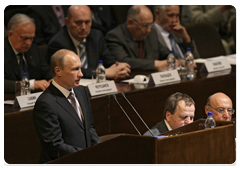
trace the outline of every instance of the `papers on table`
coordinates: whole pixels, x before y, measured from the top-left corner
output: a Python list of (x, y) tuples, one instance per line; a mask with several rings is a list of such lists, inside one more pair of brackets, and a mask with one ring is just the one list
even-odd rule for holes
[(12, 105), (14, 104), (14, 100), (7, 100), (3, 102), (5, 103), (3, 104)]
[(232, 55), (223, 56), (219, 56), (205, 59), (201, 58), (193, 60), (197, 63), (205, 63), (207, 61), (218, 60), (222, 58), (225, 58), (226, 57), (231, 65), (236, 65), (236, 54), (232, 54)]
[(80, 83), (80, 85), (85, 86), (89, 86), (87, 85), (93, 84), (92, 81), (92, 79), (89, 79), (81, 78)]

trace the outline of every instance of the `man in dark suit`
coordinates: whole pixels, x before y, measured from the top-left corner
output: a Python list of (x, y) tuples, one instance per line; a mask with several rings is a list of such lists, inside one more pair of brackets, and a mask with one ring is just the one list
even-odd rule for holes
[(81, 66), (82, 64), (78, 56), (70, 50), (63, 49), (58, 51), (52, 56), (51, 63), (51, 70), (53, 75), (53, 79), (50, 85), (41, 95), (36, 102), (33, 112), (33, 122), (40, 141), (42, 150), (40, 156), (39, 163), (45, 163), (71, 153), (73, 153), (101, 142), (101, 141), (96, 132), (93, 125), (93, 117), (89, 98), (85, 89), (83, 86), (79, 86), (81, 78), (83, 75), (81, 71)]
[(106, 35), (106, 33), (112, 29), (117, 26), (117, 24), (115, 20), (113, 10), (111, 6), (112, 5), (87, 5), (90, 7), (92, 14), (92, 28), (100, 30), (104, 34), (102, 35)]
[(196, 46), (194, 42), (189, 35), (186, 30), (180, 23), (179, 17), (180, 13), (180, 9), (179, 5), (156, 5), (158, 6), (154, 6), (155, 20), (155, 22), (152, 28), (156, 30), (160, 44), (165, 47), (174, 52), (174, 55), (177, 59), (182, 58), (184, 59), (187, 51), (187, 48), (191, 48), (191, 52), (192, 52), (195, 59), (199, 58), (199, 54), (197, 50)]
[(148, 7), (144, 6), (132, 6), (129, 10), (127, 18), (127, 22), (123, 24), (108, 32), (105, 38), (109, 49), (111, 53), (117, 60), (128, 63), (131, 67), (132, 70), (166, 70), (167, 64), (166, 59), (170, 51), (166, 48), (163, 48), (158, 41), (157, 34), (154, 30), (150, 30), (153, 23), (153, 17), (152, 13)]
[(65, 18), (65, 22), (67, 27), (62, 28), (50, 41), (47, 47), (46, 54), (46, 61), (49, 63), (53, 53), (60, 49), (68, 49), (74, 52), (80, 56), (82, 63), (83, 61), (82, 70), (84, 78), (90, 78), (92, 74), (92, 70), (94, 70), (97, 68), (99, 60), (103, 60), (103, 64), (106, 69), (105, 70), (106, 78), (125, 78), (129, 76), (130, 70), (130, 66), (125, 63), (119, 63), (114, 57), (110, 55), (109, 51), (106, 46), (103, 35), (99, 30), (91, 29), (91, 25), (92, 21), (90, 8), (87, 6), (79, 6), (76, 5), (69, 7), (68, 17)]
[[(159, 122), (154, 126), (150, 129), (156, 137), (157, 136), (161, 134), (180, 127), (193, 122), (194, 117), (195, 113), (195, 103), (191, 97), (186, 94), (178, 92), (177, 93), (170, 95), (166, 101), (163, 113), (163, 120)], [(152, 136), (152, 134), (148, 131), (144, 133), (144, 136)]]
[(65, 25), (65, 18), (67, 15), (67, 13), (69, 5), (31, 5), (26, 8), (26, 14), (32, 18), (33, 18), (36, 25), (36, 35), (34, 39), (34, 41), (37, 45), (41, 45), (48, 44), (48, 43), (53, 36), (59, 31), (61, 27)]
[(49, 66), (46, 63), (43, 57), (41, 56), (37, 45), (32, 43), (33, 39), (35, 35), (35, 26), (31, 18), (26, 15), (22, 14), (15, 14), (10, 20), (8, 24), (8, 36), (4, 40), (4, 93), (15, 93), (15, 81), (20, 81), (22, 78), (23, 71), (28, 73), (28, 77), (30, 80), (30, 88), (32, 91), (37, 90), (45, 90), (49, 85), (49, 81), (52, 77)]

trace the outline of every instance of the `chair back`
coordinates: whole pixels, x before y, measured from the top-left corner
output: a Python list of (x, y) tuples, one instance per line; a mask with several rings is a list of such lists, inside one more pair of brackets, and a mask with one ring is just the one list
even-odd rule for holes
[(224, 47), (222, 43), (221, 38), (216, 29), (210, 24), (205, 23), (201, 23), (199, 24), (187, 25), (186, 28), (188, 33), (194, 40), (201, 58), (208, 58), (222, 55), (226, 55), (226, 53)]

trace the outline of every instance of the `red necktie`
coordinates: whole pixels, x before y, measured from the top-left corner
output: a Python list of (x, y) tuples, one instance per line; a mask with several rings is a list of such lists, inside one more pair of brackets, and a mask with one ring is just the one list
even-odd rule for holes
[(142, 60), (143, 56), (142, 43), (142, 41), (136, 41), (138, 45), (139, 58), (140, 57)]

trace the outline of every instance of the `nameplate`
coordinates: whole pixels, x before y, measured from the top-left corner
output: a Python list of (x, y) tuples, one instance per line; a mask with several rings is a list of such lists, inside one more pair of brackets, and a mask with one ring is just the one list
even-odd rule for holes
[(14, 102), (14, 103), (13, 107), (17, 107), (24, 108), (34, 106), (37, 99), (42, 93), (43, 92), (37, 92), (39, 93), (28, 94), (30, 95), (17, 96)]
[(119, 91), (117, 89), (115, 83), (112, 79), (112, 81), (108, 81), (100, 83), (93, 84), (89, 84), (88, 87), (88, 88), (90, 92), (91, 96), (102, 95), (102, 94), (115, 93)]
[(205, 61), (205, 62), (202, 68), (201, 67), (201, 72), (203, 71), (207, 71), (208, 73), (217, 72), (215, 71), (220, 71), (228, 69), (231, 69), (231, 66), (227, 58), (225, 57), (220, 59), (214, 60), (215, 59)]
[(151, 78), (149, 79), (152, 79), (150, 83), (152, 82), (156, 85), (169, 83), (178, 81), (182, 81), (181, 80), (180, 78), (177, 70), (170, 70), (172, 71), (168, 71), (153, 73), (151, 74)]

